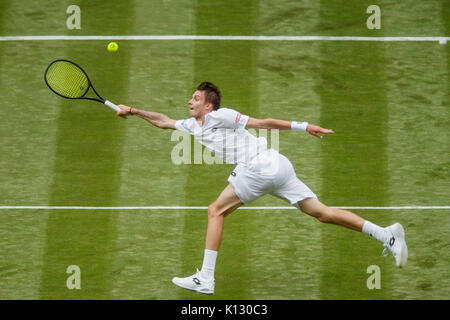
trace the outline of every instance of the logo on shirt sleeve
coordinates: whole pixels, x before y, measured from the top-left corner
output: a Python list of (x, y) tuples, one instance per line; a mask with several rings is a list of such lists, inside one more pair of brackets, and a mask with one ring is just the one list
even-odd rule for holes
[(238, 123), (241, 117), (241, 115), (239, 112), (236, 117), (235, 122)]

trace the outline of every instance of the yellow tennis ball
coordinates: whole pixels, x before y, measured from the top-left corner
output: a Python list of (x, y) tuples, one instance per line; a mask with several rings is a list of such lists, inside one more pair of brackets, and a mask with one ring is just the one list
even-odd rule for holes
[(115, 42), (110, 42), (107, 47), (107, 50), (110, 52), (115, 52), (117, 51), (119, 47), (117, 43)]

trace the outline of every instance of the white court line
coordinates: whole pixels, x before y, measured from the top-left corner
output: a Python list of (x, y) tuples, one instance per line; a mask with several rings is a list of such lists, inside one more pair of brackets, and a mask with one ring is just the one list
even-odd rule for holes
[[(102, 36), (61, 36), (50, 35), (46, 36), (0, 36), (0, 41), (40, 41), (63, 40), (233, 40), (256, 41), (381, 41), (402, 42), (406, 41), (423, 42), (438, 42), (444, 44), (450, 40), (450, 37), (368, 37), (346, 36), (224, 36), (180, 35), (156, 35)], [(208, 207), (157, 206), (125, 207), (94, 207), (72, 206), (0, 206), (0, 210), (15, 209), (46, 210), (206, 210)], [(388, 207), (352, 207), (334, 207), (342, 209), (375, 210), (417, 210), (440, 209), (450, 209), (450, 206), (410, 206)], [(292, 207), (241, 207), (240, 210), (295, 210), (298, 208)]]
[[(0, 206), (0, 210), (77, 210), (207, 210), (208, 206), (121, 206), (113, 207), (91, 206)], [(334, 207), (332, 208), (363, 210), (435, 210), (450, 209), (450, 206), (386, 206), (382, 207), (370, 206), (346, 206), (342, 207)], [(297, 208), (292, 206), (251, 206), (247, 207), (241, 207), (237, 210), (297, 210)]]
[(204, 35), (121, 35), (99, 36), (69, 36), (45, 35), (43, 36), (0, 36), (0, 41), (39, 41), (62, 40), (230, 40), (253, 41), (370, 41), (393, 42), (403, 42), (407, 41), (420, 42), (439, 42), (440, 44), (444, 44), (448, 41), (450, 41), (450, 37), (435, 36), (427, 37), (371, 37), (349, 36), (222, 36), (212, 35), (208, 36)]
[[(423, 42), (438, 42), (444, 44), (450, 40), (450, 37), (366, 37), (344, 36), (224, 36), (178, 35), (156, 35), (102, 36), (59, 36), (50, 35), (46, 36), (1, 36), (0, 41), (41, 41), (64, 40), (233, 40), (256, 41), (373, 41), (402, 42), (406, 41)], [(125, 207), (94, 207), (72, 206), (0, 206), (0, 210), (13, 209), (48, 210), (206, 210), (207, 207), (157, 206)], [(342, 209), (377, 210), (417, 210), (440, 209), (450, 209), (450, 206), (411, 206), (389, 207), (352, 207), (334, 207)], [(241, 207), (240, 210), (295, 210), (298, 208), (292, 207)]]

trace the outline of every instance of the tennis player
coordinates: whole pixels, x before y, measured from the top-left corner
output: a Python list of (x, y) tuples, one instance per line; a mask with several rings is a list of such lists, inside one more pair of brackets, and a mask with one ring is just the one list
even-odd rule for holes
[(315, 137), (322, 138), (324, 134), (333, 134), (332, 130), (305, 122), (289, 121), (274, 119), (256, 119), (227, 108), (220, 108), (221, 94), (217, 86), (208, 82), (203, 82), (197, 88), (189, 102), (189, 114), (190, 118), (176, 121), (163, 114), (138, 109), (119, 104), (118, 116), (125, 118), (129, 115), (135, 115), (162, 129), (175, 129), (189, 133), (198, 141), (227, 163), (236, 164), (228, 179), (229, 183), (214, 202), (208, 206), (208, 221), (203, 263), (200, 272), (198, 268), (194, 275), (183, 278), (174, 277), (172, 282), (180, 287), (206, 294), (213, 294), (215, 287), (214, 274), (217, 256), (221, 243), (225, 217), (242, 205), (246, 205), (266, 194), (271, 194), (284, 199), (305, 213), (316, 218), (321, 222), (334, 224), (367, 234), (383, 243), (384, 247), (383, 254), (387, 255), (391, 251), (398, 267), (402, 267), (407, 263), (408, 252), (403, 228), (399, 222), (384, 228), (366, 220), (351, 212), (329, 207), (320, 202), (315, 194), (298, 178), (290, 161), (284, 156), (276, 151), (267, 147), (267, 140), (263, 137), (256, 137), (248, 132), (248, 128), (304, 131)]

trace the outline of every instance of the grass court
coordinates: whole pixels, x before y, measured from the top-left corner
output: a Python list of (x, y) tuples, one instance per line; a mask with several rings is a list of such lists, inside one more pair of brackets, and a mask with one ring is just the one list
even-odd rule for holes
[[(44, 69), (54, 59), (63, 58), (75, 61), (86, 70), (98, 92), (111, 101), (167, 114), (174, 119), (188, 118), (187, 102), (198, 83), (209, 80), (219, 86), (223, 96), (222, 105), (257, 118), (275, 118), (310, 122), (336, 131), (321, 141), (304, 133), (288, 131), (279, 133), (279, 150), (291, 160), (298, 175), (328, 206), (400, 207), (405, 206), (450, 206), (450, 122), (449, 43), (418, 41), (276, 41), (196, 40), (117, 40), (120, 49), (114, 54), (105, 50), (109, 40), (0, 41), (0, 206), (16, 208), (0, 209), (0, 299), (291, 299), (450, 299), (450, 209), (354, 209), (358, 215), (384, 227), (398, 221), (405, 227), (410, 259), (405, 269), (396, 269), (393, 257), (382, 257), (382, 245), (362, 234), (319, 222), (296, 210), (238, 210), (225, 219), (224, 239), (217, 259), (215, 296), (206, 296), (178, 288), (170, 282), (173, 276), (190, 276), (202, 262), (207, 218), (205, 209), (173, 210), (80, 210), (20, 209), (16, 206), (128, 207), (133, 206), (208, 206), (226, 186), (233, 165), (173, 165), (170, 153), (177, 142), (171, 141), (172, 130), (161, 130), (138, 118), (121, 119), (100, 103), (65, 100), (50, 92), (43, 80)], [(376, 4), (381, 8), (381, 29), (367, 29), (367, 7), (374, 3), (365, 0), (241, 1), (144, 0), (116, 1), (15, 1), (0, 1), (0, 37), (57, 35), (80, 36), (154, 35), (279, 36), (450, 37), (450, 2), (445, 0), (413, 1), (380, 0)], [(81, 29), (68, 30), (66, 8), (73, 3), (81, 8)], [(66, 285), (69, 265), (79, 265), (81, 272), (81, 290), (69, 290)], [(381, 271), (381, 289), (367, 289), (368, 266), (377, 265)], [(267, 195), (250, 206), (285, 206), (289, 204)]]

